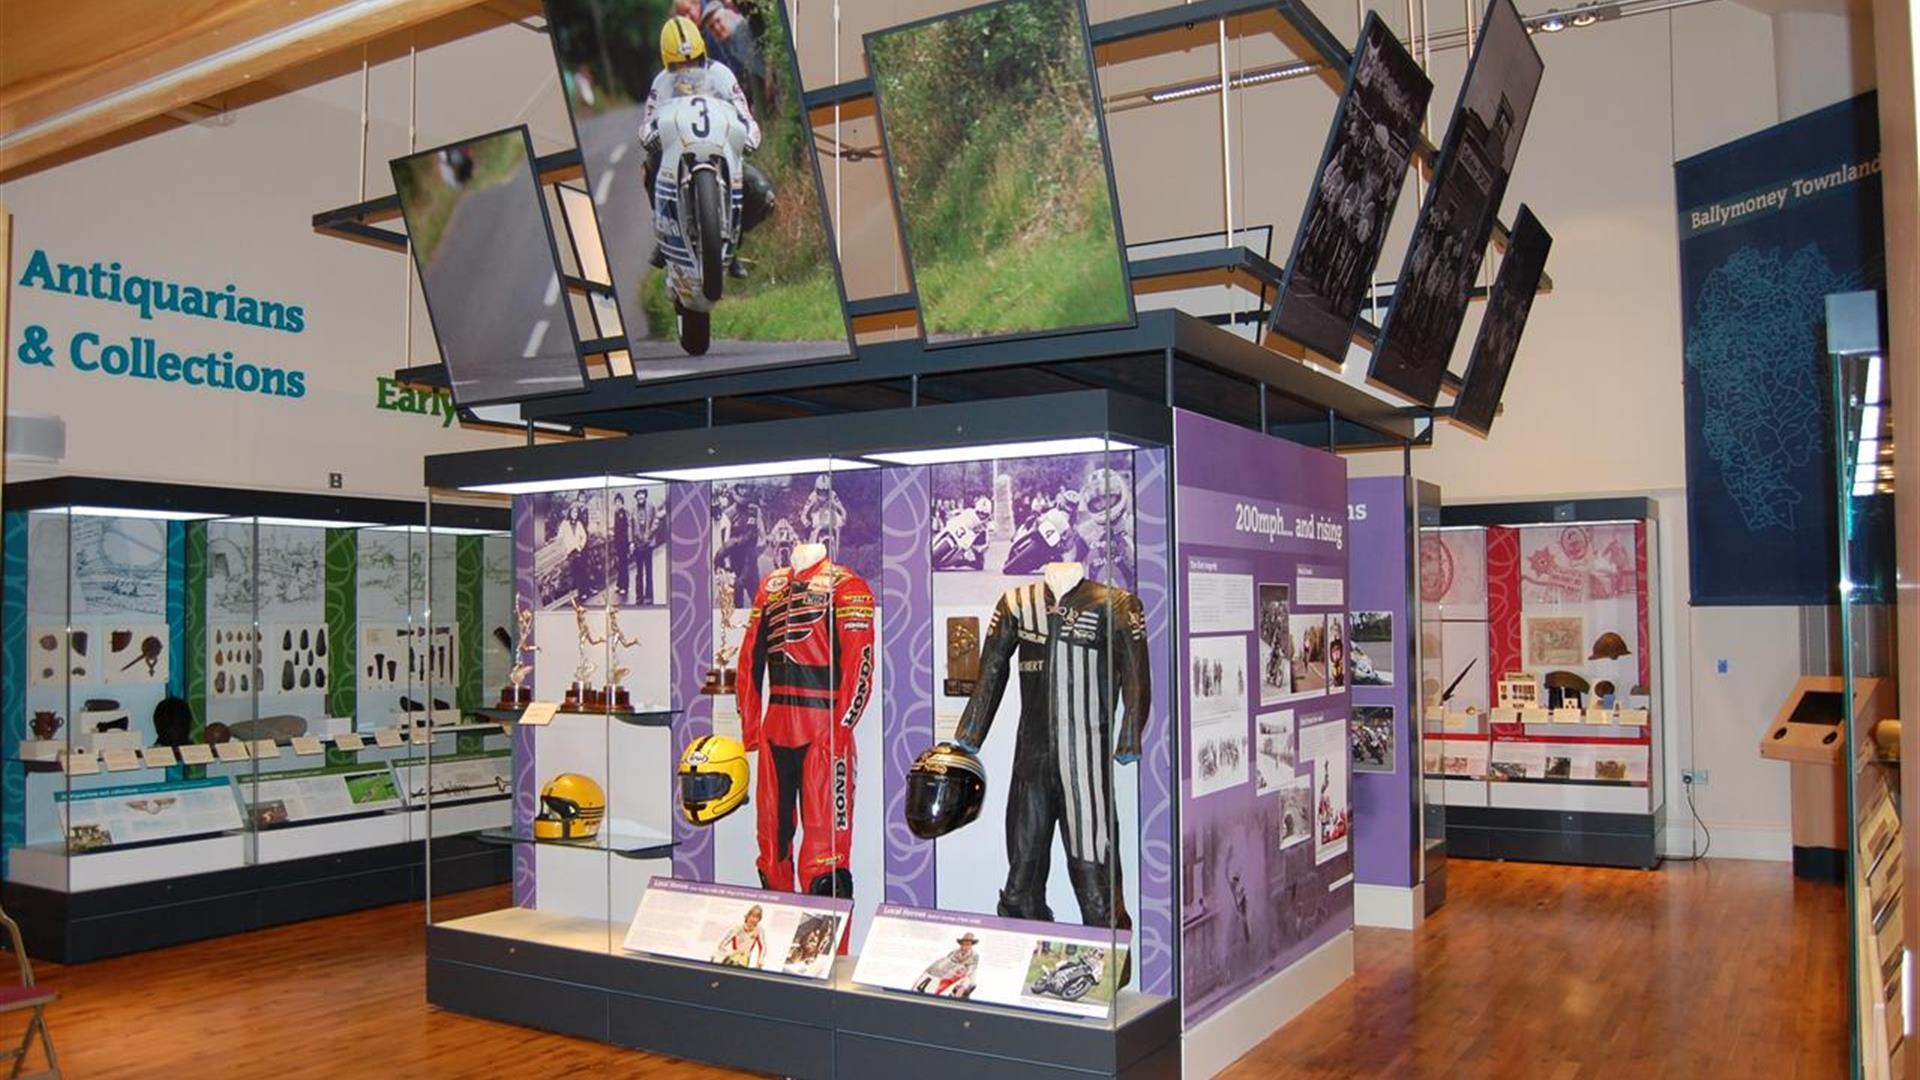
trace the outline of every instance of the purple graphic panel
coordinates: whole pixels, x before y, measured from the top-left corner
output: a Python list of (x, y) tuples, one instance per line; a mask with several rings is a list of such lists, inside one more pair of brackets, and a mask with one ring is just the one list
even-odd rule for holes
[[(529, 835), (537, 812), (538, 779), (536, 774), (534, 728), (516, 724), (512, 729), (513, 793), (513, 827), (516, 835)], [(516, 613), (524, 606), (531, 607), (538, 601), (535, 568), (535, 516), (531, 505), (525, 497), (514, 499), (511, 512)], [(513, 899), (516, 906), (531, 908), (537, 903), (535, 846), (528, 844), (515, 844), (513, 850)]]
[(777, 568), (790, 566), (795, 545), (814, 541), (826, 545), (830, 559), (855, 571), (870, 582), (877, 581), (881, 570), (880, 475), (872, 470), (795, 474), (716, 482), (712, 488), (710, 512), (712, 571), (730, 576), (737, 606), (743, 611), (751, 606), (758, 584)]
[(1409, 688), (1415, 684), (1406, 654), (1414, 629), (1408, 609), (1408, 531), (1410, 526), (1408, 482), (1398, 476), (1356, 479), (1349, 482), (1351, 575), (1348, 655), (1354, 716), (1354, 874), (1358, 883), (1410, 888), (1414, 881), (1416, 800), (1413, 787), (1417, 779)]
[(532, 600), (538, 610), (564, 609), (576, 600), (589, 609), (610, 604), (626, 607), (657, 606), (665, 601), (654, 581), (657, 548), (664, 542), (667, 512), (660, 484), (534, 493), (515, 501), (529, 508), (532, 551), (528, 572), (533, 579)]
[(881, 474), (883, 567), (879, 583), (881, 617), (887, 624), (883, 636), (884, 803), (886, 850), (886, 900), (924, 908), (937, 905), (934, 842), (917, 839), (907, 827), (904, 809), (907, 773), (916, 757), (931, 744), (933, 724), (933, 604), (931, 583), (929, 470), (920, 466), (886, 469)]
[(1174, 855), (1174, 788), (1173, 701), (1169, 591), (1168, 453), (1162, 448), (1134, 453), (1135, 527), (1138, 590), (1148, 629), (1148, 646), (1153, 676), (1151, 710), (1143, 736), (1144, 755), (1138, 770), (1139, 800), (1140, 911), (1137, 950), (1144, 993), (1171, 994), (1175, 988), (1173, 867)]
[[(713, 615), (715, 603), (713, 564), (709, 551), (711, 516), (710, 489), (706, 483), (670, 483), (666, 497), (669, 571), (668, 580), (671, 680), (674, 707), (682, 710), (673, 730), (673, 749), (675, 762), (690, 742), (713, 731), (713, 698), (701, 693), (707, 666), (714, 654)], [(674, 877), (710, 882), (714, 874), (713, 830), (692, 825), (676, 812), (674, 816)]]
[[(932, 567), (939, 572), (987, 571), (1015, 576), (1037, 575), (1051, 561), (1083, 562), (1092, 578), (1136, 592), (1134, 497), (1136, 484), (1128, 474), (1129, 460), (1125, 454), (1088, 453), (942, 464), (933, 467), (931, 516), (936, 531)], [(1005, 552), (989, 558), (989, 535), (1011, 538)]]
[(1189, 1028), (1353, 926), (1348, 704), (1336, 641), (1344, 641), (1348, 555), (1346, 462), (1332, 455), (1187, 412), (1175, 412), (1176, 551), (1172, 568), (1181, 588), (1177, 660), (1181, 794), (1181, 989), (1185, 1021)]

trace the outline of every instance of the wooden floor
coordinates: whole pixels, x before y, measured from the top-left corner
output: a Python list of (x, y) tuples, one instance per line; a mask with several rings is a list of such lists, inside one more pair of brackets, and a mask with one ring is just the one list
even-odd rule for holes
[[(1601, 1077), (1841, 1077), (1846, 1072), (1844, 895), (1838, 887), (1797, 883), (1783, 864), (1713, 861), (1650, 873), (1462, 862), (1452, 864), (1450, 903), (1419, 932), (1358, 931), (1357, 976), (1231, 1068), (1231, 1078), (1514, 1077), (1577, 1080)], [(222, 1076), (296, 1080), (308, 1077), (708, 1077), (729, 1073), (435, 1011), (424, 1003), (421, 909), (406, 905), (70, 968), (40, 965), (41, 981), (64, 995), (49, 1018), (67, 1076), (78, 1078)]]

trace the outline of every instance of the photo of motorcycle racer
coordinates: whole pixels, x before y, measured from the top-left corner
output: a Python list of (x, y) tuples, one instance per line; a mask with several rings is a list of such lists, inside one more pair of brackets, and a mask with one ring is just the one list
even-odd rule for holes
[[(726, 64), (710, 57), (701, 28), (690, 18), (676, 13), (661, 30), (660, 43), (663, 70), (656, 75), (643, 106), (639, 137), (646, 154), (645, 187), (650, 206), (656, 205), (656, 185), (663, 151), (658, 112), (665, 102), (679, 98), (701, 96), (729, 101), (747, 127), (746, 149), (750, 154), (761, 146), (762, 134), (740, 81)], [(757, 227), (772, 210), (773, 192), (765, 175), (750, 162), (745, 162), (742, 224), (743, 233)], [(728, 266), (729, 275), (740, 280), (749, 276), (736, 251)], [(650, 263), (657, 268), (665, 268), (666, 259), (657, 239)]]
[(983, 494), (969, 504), (959, 503), (949, 507), (936, 507), (932, 551), (932, 568), (937, 571), (978, 570), (984, 568), (992, 517), (992, 500)]
[(850, 357), (851, 353), (837, 264), (829, 237), (813, 135), (802, 102), (786, 6), (778, 0), (545, 0), (549, 33), (584, 172), (586, 197), (565, 206), (574, 230), (598, 228), (620, 328), (627, 340), (635, 379), (646, 381)]
[(913, 985), (913, 990), (919, 993), (965, 999), (971, 996), (975, 988), (975, 980), (980, 958), (974, 947), (980, 940), (969, 931), (956, 940), (956, 948), (930, 963)]
[(712, 956), (713, 961), (725, 966), (749, 968), (758, 968), (766, 955), (766, 945), (761, 925), (764, 910), (756, 903), (745, 912), (741, 924), (730, 931), (717, 943)]

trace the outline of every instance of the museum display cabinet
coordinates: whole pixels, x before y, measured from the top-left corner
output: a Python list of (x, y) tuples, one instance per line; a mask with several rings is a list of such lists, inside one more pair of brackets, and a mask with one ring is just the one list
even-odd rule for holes
[(1656, 505), (1646, 498), (1445, 506), (1438, 526), (1422, 533), (1418, 573), (1422, 610), (1422, 705), (1431, 739), (1426, 752), (1427, 787), (1444, 801), (1447, 851), (1454, 856), (1653, 868), (1659, 861), (1657, 837), (1662, 794), (1660, 591)]
[(1844, 800), (1845, 842), (1852, 854), (1846, 875), (1851, 935), (1854, 1073), (1869, 1078), (1904, 1076), (1910, 930), (1905, 909), (1903, 835), (1900, 808), (1900, 724), (1897, 698), (1898, 652), (1893, 648), (1894, 560), (1894, 487), (1898, 462), (1892, 425), (1881, 294), (1868, 291), (1828, 296), (1826, 322), (1833, 403), (1834, 496), (1838, 528), (1834, 577), (1838, 603), (1839, 673), (1799, 695), (1799, 702), (1781, 722), (1791, 742), (1802, 728), (1839, 734), (1843, 750)]
[[(84, 478), (61, 478), (8, 485), (5, 497), (4, 759), (4, 894), (35, 955), (68, 963), (421, 896), (427, 876), (421, 857), (427, 807), (436, 807), (446, 839), (433, 867), (444, 888), (504, 880), (507, 858), (473, 836), (508, 819), (505, 729), (472, 711), (490, 672), (504, 672), (509, 550), (505, 515), (484, 509), (446, 516), (429, 544), (422, 503), (233, 491)], [(428, 785), (424, 763), (430, 746), (467, 771), (462, 785)], [(430, 608), (445, 619), (428, 631)]]
[[(511, 502), (515, 650), (508, 674), (484, 692), (511, 729), (512, 823), (480, 835), (513, 851), (513, 890), (429, 900), (429, 998), (440, 1007), (714, 1063), (794, 1076), (870, 1075), (882, 1068), (945, 1076), (1017, 1066), (1025, 1076), (1177, 1076), (1211, 1019), (1262, 1006), (1276, 976), (1350, 971), (1351, 861), (1346, 691), (1329, 662), (1328, 642), (1345, 638), (1345, 477), (1339, 458), (1206, 418), (1100, 390), (1029, 398), (761, 422), (428, 458), (429, 526), (483, 498)], [(985, 794), (955, 817), (939, 818), (945, 784), (976, 768)], [(430, 848), (447, 841), (437, 809), (428, 814)], [(430, 787), (444, 766), (437, 743), (425, 755)]]

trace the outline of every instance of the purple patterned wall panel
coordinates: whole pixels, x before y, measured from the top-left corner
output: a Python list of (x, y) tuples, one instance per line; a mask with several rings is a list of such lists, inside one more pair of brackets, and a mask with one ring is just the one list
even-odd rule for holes
[(907, 773), (916, 757), (931, 744), (933, 724), (933, 607), (931, 591), (930, 506), (929, 469), (922, 467), (884, 469), (881, 480), (883, 570), (880, 579), (880, 612), (885, 624), (883, 635), (883, 709), (886, 900), (928, 909), (938, 906), (933, 842), (919, 840), (906, 828), (904, 806)]
[(1164, 449), (1149, 449), (1134, 454), (1136, 518), (1135, 535), (1138, 587), (1148, 626), (1153, 692), (1150, 718), (1143, 736), (1144, 757), (1139, 767), (1140, 920), (1137, 930), (1143, 992), (1170, 995), (1174, 989), (1175, 958), (1172, 945), (1175, 938), (1173, 890), (1174, 831), (1173, 808), (1173, 673), (1170, 656), (1171, 612), (1169, 608), (1168, 455)]
[(1364, 682), (1356, 675), (1350, 693), (1355, 710), (1384, 707), (1394, 710), (1385, 771), (1363, 771), (1357, 756), (1352, 783), (1354, 872), (1357, 883), (1405, 888), (1413, 885), (1419, 856), (1416, 832), (1418, 762), (1410, 759), (1419, 744), (1411, 735), (1413, 689), (1419, 681), (1401, 659), (1415, 629), (1408, 604), (1408, 533), (1410, 521), (1408, 481), (1400, 476), (1351, 479), (1349, 483), (1351, 580), (1349, 610), (1390, 613), (1394, 636), (1385, 646), (1352, 644), (1380, 655), (1379, 668), (1390, 673), (1388, 685)]
[[(514, 766), (513, 826), (516, 834), (528, 835), (537, 810), (538, 779), (536, 774), (534, 728), (516, 724), (512, 734), (512, 759)], [(535, 534), (532, 507), (524, 497), (513, 499), (511, 522), (514, 550), (515, 610), (534, 604), (536, 587), (534, 564)], [(535, 847), (530, 844), (515, 844), (513, 851), (513, 898), (516, 906), (532, 908), (537, 902)]]
[[(683, 710), (674, 727), (673, 749), (675, 762), (689, 743), (713, 730), (713, 698), (700, 692), (713, 654), (713, 570), (709, 553), (711, 489), (706, 483), (673, 483), (667, 488), (671, 681), (674, 706)], [(693, 826), (674, 814), (674, 877), (708, 882), (714, 878), (713, 830)]]

